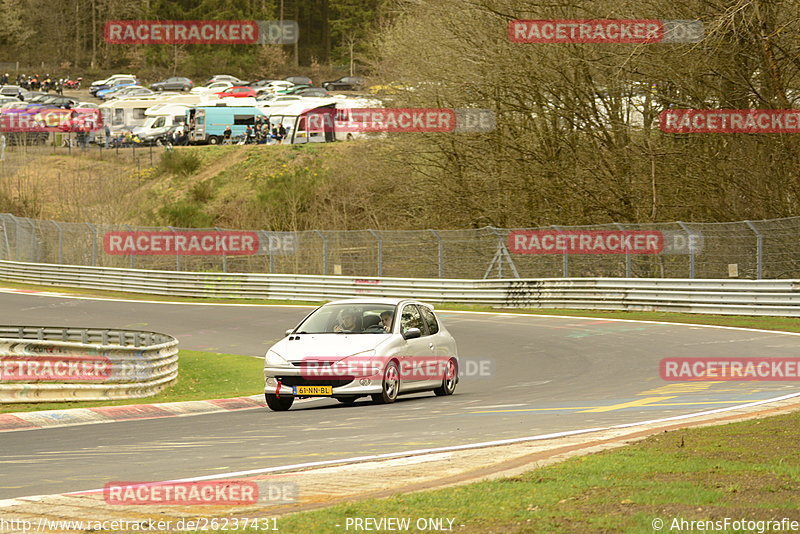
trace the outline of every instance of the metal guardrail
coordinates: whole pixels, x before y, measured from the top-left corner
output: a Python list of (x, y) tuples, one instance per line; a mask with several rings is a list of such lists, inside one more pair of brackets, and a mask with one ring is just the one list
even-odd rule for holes
[(178, 375), (178, 341), (173, 337), (159, 333), (127, 330), (22, 326), (0, 326), (0, 403), (18, 403), (110, 400), (148, 397), (157, 393), (174, 382)]
[(672, 311), (698, 313), (786, 316), (800, 316), (800, 280), (787, 280), (592, 278), (499, 279), (476, 280), (464, 279), (360, 278), (341, 276), (184, 272), (28, 263), (0, 261), (0, 279), (25, 283), (187, 297), (308, 300), (313, 301), (362, 296), (409, 297), (435, 302), (472, 303), (513, 308), (568, 308), (606, 310)]

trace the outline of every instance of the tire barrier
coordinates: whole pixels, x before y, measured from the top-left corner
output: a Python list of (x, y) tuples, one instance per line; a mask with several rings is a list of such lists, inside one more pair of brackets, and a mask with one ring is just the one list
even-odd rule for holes
[(154, 395), (175, 382), (178, 376), (178, 340), (170, 336), (158, 333), (128, 330), (21, 326), (0, 326), (0, 403), (20, 403), (86, 401), (102, 401), (148, 397)]

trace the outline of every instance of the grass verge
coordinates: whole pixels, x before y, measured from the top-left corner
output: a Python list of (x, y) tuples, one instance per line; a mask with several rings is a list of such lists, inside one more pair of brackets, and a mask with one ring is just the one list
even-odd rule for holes
[(182, 350), (179, 353), (179, 377), (175, 384), (158, 394), (151, 397), (110, 401), (51, 403), (34, 403), (0, 404), (0, 413), (21, 412), (46, 410), (149, 403), (157, 403), (212, 399), (254, 395), (263, 392), (263, 379), (262, 374), (263, 360), (249, 356)]
[[(785, 518), (800, 521), (800, 452), (796, 445), (800, 440), (800, 412), (763, 419), (662, 433), (619, 449), (579, 457), (517, 476), (458, 487), (340, 505), (317, 511), (295, 514), (278, 519), (279, 530), (289, 532), (338, 533), (344, 530), (347, 518), (410, 518), (413, 526), (418, 518), (454, 518), (453, 531), (476, 533), (510, 533), (533, 532), (564, 533), (587, 532), (657, 532), (653, 525), (656, 518), (664, 521), (662, 531), (699, 532), (710, 528), (672, 528), (675, 518), (691, 521), (741, 519), (760, 521)], [(717, 529), (718, 532), (759, 532), (754, 529)], [(771, 531), (787, 531), (783, 527)]]

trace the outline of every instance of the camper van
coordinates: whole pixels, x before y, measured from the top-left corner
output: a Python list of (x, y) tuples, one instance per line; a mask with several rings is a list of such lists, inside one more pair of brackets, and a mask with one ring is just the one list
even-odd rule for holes
[(335, 110), (382, 107), (380, 101), (364, 99), (316, 98), (305, 98), (302, 102), (273, 109), (266, 108), (265, 112), (269, 115), (270, 129), (282, 123), (287, 132), (287, 137), (284, 142), (288, 144), (299, 144), (325, 142), (330, 142), (338, 140), (353, 140), (369, 135), (377, 135), (359, 132), (357, 127), (351, 127), (346, 120), (341, 120), (348, 115), (341, 113), (337, 114)]
[(147, 118), (142, 126), (134, 128), (132, 132), (143, 142), (147, 144), (154, 143), (163, 140), (173, 127), (184, 123), (189, 106), (178, 104), (159, 104), (146, 110), (145, 114)]
[[(127, 98), (122, 98), (99, 105), (103, 113), (104, 121), (110, 128), (112, 135), (125, 131), (131, 131), (135, 128), (143, 126), (148, 117), (147, 112), (155, 108), (171, 105), (182, 105), (189, 106), (201, 103), (206, 99), (200, 95), (159, 93), (151, 96)], [(102, 129), (97, 136), (98, 142), (104, 142), (104, 133)]]
[[(220, 101), (213, 104), (196, 106), (188, 109), (186, 113), (186, 121), (189, 133), (189, 142), (195, 144), (206, 144), (214, 145), (221, 144), (227, 126), (231, 127), (232, 137), (243, 135), (248, 125), (254, 126), (256, 116), (266, 116), (262, 110), (252, 105), (235, 105), (241, 102)], [(243, 104), (250, 104), (250, 102), (243, 102)], [(241, 100), (251, 100), (249, 99), (237, 99)]]

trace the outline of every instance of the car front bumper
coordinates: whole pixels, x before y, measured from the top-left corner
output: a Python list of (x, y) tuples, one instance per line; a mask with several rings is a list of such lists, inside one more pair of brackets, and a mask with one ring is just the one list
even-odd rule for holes
[(310, 396), (329, 397), (356, 395), (368, 395), (382, 393), (382, 374), (339, 377), (326, 378), (322, 377), (311, 377), (299, 367), (264, 367), (265, 383), (264, 393), (291, 396), (295, 395), (294, 385), (315, 386), (321, 386), (332, 385), (332, 395), (298, 395), (298, 397)]

